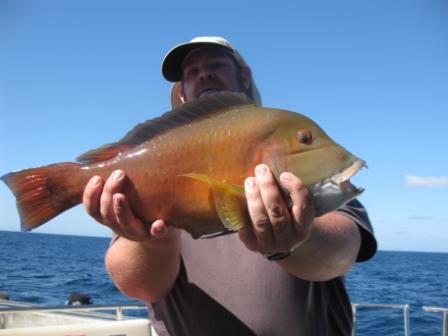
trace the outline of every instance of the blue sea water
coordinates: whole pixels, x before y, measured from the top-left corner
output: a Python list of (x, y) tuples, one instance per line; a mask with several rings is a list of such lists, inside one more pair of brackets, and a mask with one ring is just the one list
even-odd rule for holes
[[(358, 263), (353, 270), (347, 277), (347, 283), (352, 303), (400, 304), (410, 304), (410, 323), (411, 335), (441, 335), (442, 325), (442, 315), (429, 313), (422, 310), (422, 306), (429, 306), (448, 307), (448, 286), (447, 282), (448, 268), (448, 253), (399, 252), (379, 251), (374, 258), (364, 263)], [(404, 335), (403, 328), (403, 319), (401, 310), (368, 310), (359, 312), (357, 335)]]
[[(128, 303), (139, 303), (122, 295), (112, 283), (104, 267), (104, 256), (109, 243), (109, 238), (103, 238), (7, 232), (0, 231), (0, 291), (8, 294), (12, 300), (23, 301), (45, 305), (63, 305), (68, 296), (73, 292), (83, 292), (89, 294), (95, 304)], [(448, 254), (437, 253), (396, 252), (379, 251), (373, 259), (364, 263), (360, 263), (347, 275), (346, 282), (353, 303), (410, 304), (411, 335), (440, 335), (442, 326), (441, 315), (424, 312), (421, 306), (435, 306), (448, 307), (448, 287), (446, 279), (448, 272)], [(360, 310), (358, 314), (357, 335), (366, 336), (378, 336), (382, 335), (395, 336), (404, 335), (402, 313), (398, 310)], [(139, 315), (144, 316), (144, 311)]]

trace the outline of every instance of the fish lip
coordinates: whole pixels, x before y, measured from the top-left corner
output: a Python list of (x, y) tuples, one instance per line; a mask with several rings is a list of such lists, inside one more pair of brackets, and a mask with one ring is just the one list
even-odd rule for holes
[(352, 184), (349, 180), (355, 174), (364, 167), (367, 167), (365, 161), (358, 159), (356, 161), (346, 168), (340, 172), (333, 175), (321, 181), (314, 184), (309, 188), (312, 194), (320, 194), (324, 190), (329, 189), (343, 191), (348, 192), (356, 196), (360, 194), (365, 190), (362, 188), (358, 188)]
[(342, 171), (312, 186), (311, 189), (312, 193), (320, 193), (324, 189), (330, 186), (339, 190), (351, 191), (355, 196), (360, 194), (365, 190), (362, 188), (358, 188), (352, 184), (349, 180), (355, 174), (364, 167), (367, 167), (365, 161), (359, 159), (353, 163)]

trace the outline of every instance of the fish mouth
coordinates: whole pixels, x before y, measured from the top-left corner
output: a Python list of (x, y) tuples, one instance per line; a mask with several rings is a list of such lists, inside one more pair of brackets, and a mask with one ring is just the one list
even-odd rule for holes
[(314, 185), (309, 189), (312, 195), (315, 208), (315, 216), (318, 217), (324, 214), (339, 208), (362, 193), (364, 189), (356, 187), (348, 180), (361, 169), (366, 166), (365, 162), (359, 159), (358, 159), (348, 167), (330, 177), (325, 179), (319, 183)]
[(340, 172), (323, 180), (312, 187), (312, 191), (319, 192), (331, 186), (337, 190), (346, 191), (357, 195), (361, 194), (365, 190), (362, 188), (358, 188), (351, 183), (349, 179), (353, 176), (360, 170), (365, 167), (367, 168), (366, 162), (362, 160), (358, 159), (353, 163), (349, 166)]

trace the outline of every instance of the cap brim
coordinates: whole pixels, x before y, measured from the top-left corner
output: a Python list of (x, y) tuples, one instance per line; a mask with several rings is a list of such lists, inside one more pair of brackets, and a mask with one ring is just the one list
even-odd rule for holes
[(165, 57), (162, 63), (162, 73), (165, 79), (172, 82), (180, 81), (182, 78), (182, 64), (184, 60), (188, 53), (195, 49), (202, 47), (217, 47), (225, 49), (233, 53), (232, 49), (224, 45), (218, 43), (208, 42), (188, 42), (178, 46), (169, 51)]

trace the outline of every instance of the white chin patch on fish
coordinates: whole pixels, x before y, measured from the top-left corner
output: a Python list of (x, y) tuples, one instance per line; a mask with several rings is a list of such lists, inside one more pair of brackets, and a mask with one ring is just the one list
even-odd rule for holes
[(331, 211), (335, 210), (351, 200), (355, 198), (363, 192), (363, 188), (358, 188), (351, 183), (350, 183), (349, 179), (361, 169), (366, 166), (365, 162), (361, 160), (357, 160), (350, 166), (341, 172), (334, 175), (313, 186), (310, 189), (315, 207), (315, 213), (316, 217), (320, 216)]

